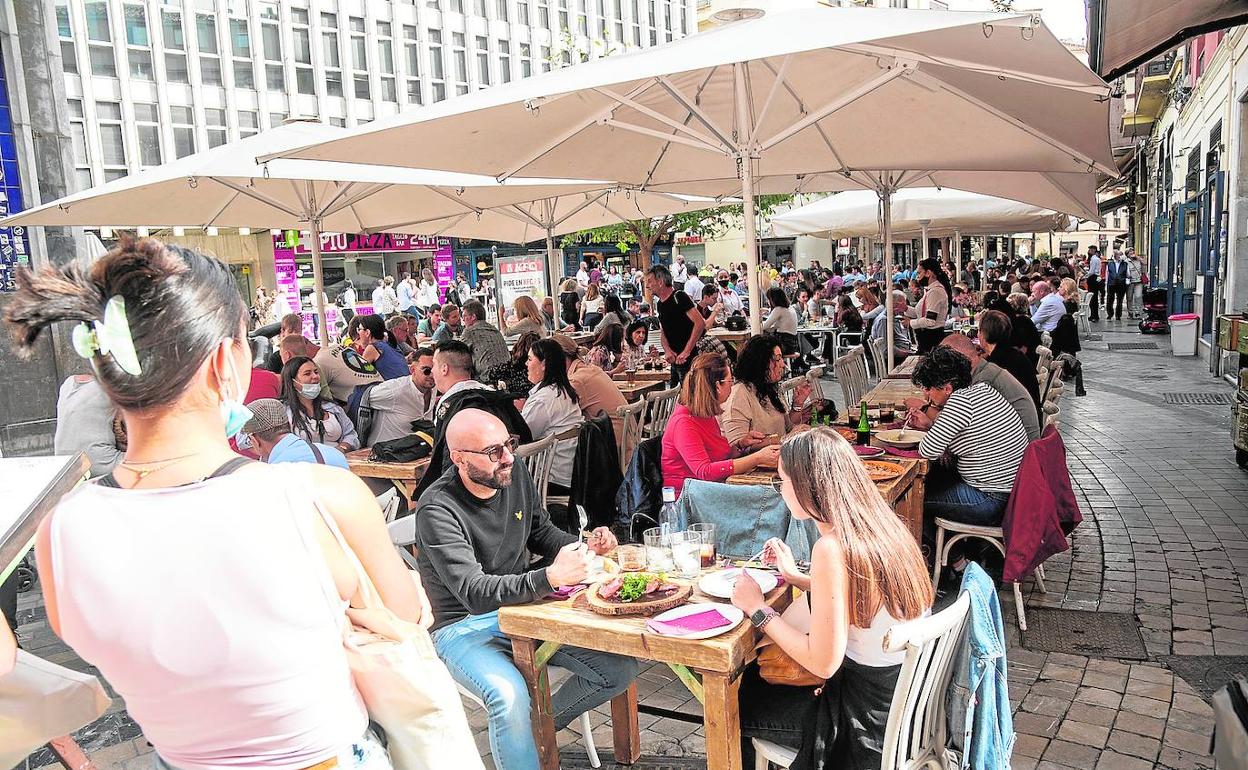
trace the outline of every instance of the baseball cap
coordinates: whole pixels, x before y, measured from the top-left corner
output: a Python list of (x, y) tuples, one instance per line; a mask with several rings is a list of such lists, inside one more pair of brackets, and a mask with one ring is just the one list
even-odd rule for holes
[(578, 347), (575, 341), (566, 335), (561, 333), (553, 333), (550, 338), (559, 344), (567, 357), (576, 356), (578, 353)]
[(248, 434), (265, 433), (281, 426), (289, 427), (290, 421), (285, 404), (279, 400), (264, 398), (250, 402), (247, 406), (253, 416), (244, 426), (242, 431)]

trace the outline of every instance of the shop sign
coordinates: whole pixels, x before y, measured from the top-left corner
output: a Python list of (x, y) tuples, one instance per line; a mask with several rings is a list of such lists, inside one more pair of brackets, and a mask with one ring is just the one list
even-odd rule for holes
[[(0, 62), (0, 219), (24, 211), (19, 168), (19, 160), (12, 121), (8, 88), (2, 59)], [(29, 251), (26, 227), (0, 227), (0, 291), (16, 291), (15, 274), (18, 265), (29, 265)]]
[[(450, 248), (450, 238), (396, 233), (327, 233), (321, 233), (320, 241), (322, 254), (436, 251), (443, 247)], [(288, 250), (296, 256), (309, 256), (312, 252), (309, 232), (288, 230), (273, 236), (275, 256), (279, 250)]]
[(687, 246), (700, 245), (704, 244), (704, 239), (702, 235), (696, 234), (688, 234), (684, 235), (676, 236), (675, 242), (676, 246)]
[(546, 296), (546, 273), (545, 260), (542, 255), (526, 255), (510, 257), (494, 257), (493, 262), (499, 306), (509, 308), (517, 297), (524, 295), (530, 296), (539, 302)]

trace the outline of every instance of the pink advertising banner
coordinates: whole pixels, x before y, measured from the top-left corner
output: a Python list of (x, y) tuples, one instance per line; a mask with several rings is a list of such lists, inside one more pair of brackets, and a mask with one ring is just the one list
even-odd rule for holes
[[(321, 233), (321, 254), (436, 251), (443, 247), (450, 249), (450, 238), (396, 233), (357, 234), (337, 233)], [(284, 231), (272, 236), (275, 255), (283, 251), (289, 251), (295, 256), (311, 256), (310, 232), (300, 231), (297, 238), (288, 237), (295, 231)]]

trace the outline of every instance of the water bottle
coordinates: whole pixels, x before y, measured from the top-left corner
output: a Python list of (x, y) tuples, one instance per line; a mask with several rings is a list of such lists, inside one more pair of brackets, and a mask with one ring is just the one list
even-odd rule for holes
[(679, 520), (676, 508), (676, 495), (673, 487), (662, 487), (662, 498), (663, 502), (659, 517), (660, 534), (663, 545), (670, 547), (673, 535), (679, 531)]

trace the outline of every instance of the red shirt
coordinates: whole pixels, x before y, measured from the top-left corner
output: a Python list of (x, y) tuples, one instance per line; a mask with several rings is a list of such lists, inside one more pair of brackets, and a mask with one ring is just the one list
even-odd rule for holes
[(673, 487), (678, 497), (682, 492), (684, 481), (689, 478), (711, 481), (723, 481), (733, 473), (732, 450), (715, 417), (697, 417), (692, 415), (684, 405), (676, 404), (663, 435), (661, 464), (664, 485)]
[[(281, 377), (270, 371), (253, 367), (251, 373), (251, 379), (248, 390), (244, 398), (244, 404), (249, 404), (256, 400), (264, 398), (280, 399), (281, 387)], [(259, 459), (259, 455), (252, 449), (241, 449), (237, 446), (236, 439), (232, 437), (229, 441), (230, 447), (237, 453), (252, 459)]]

